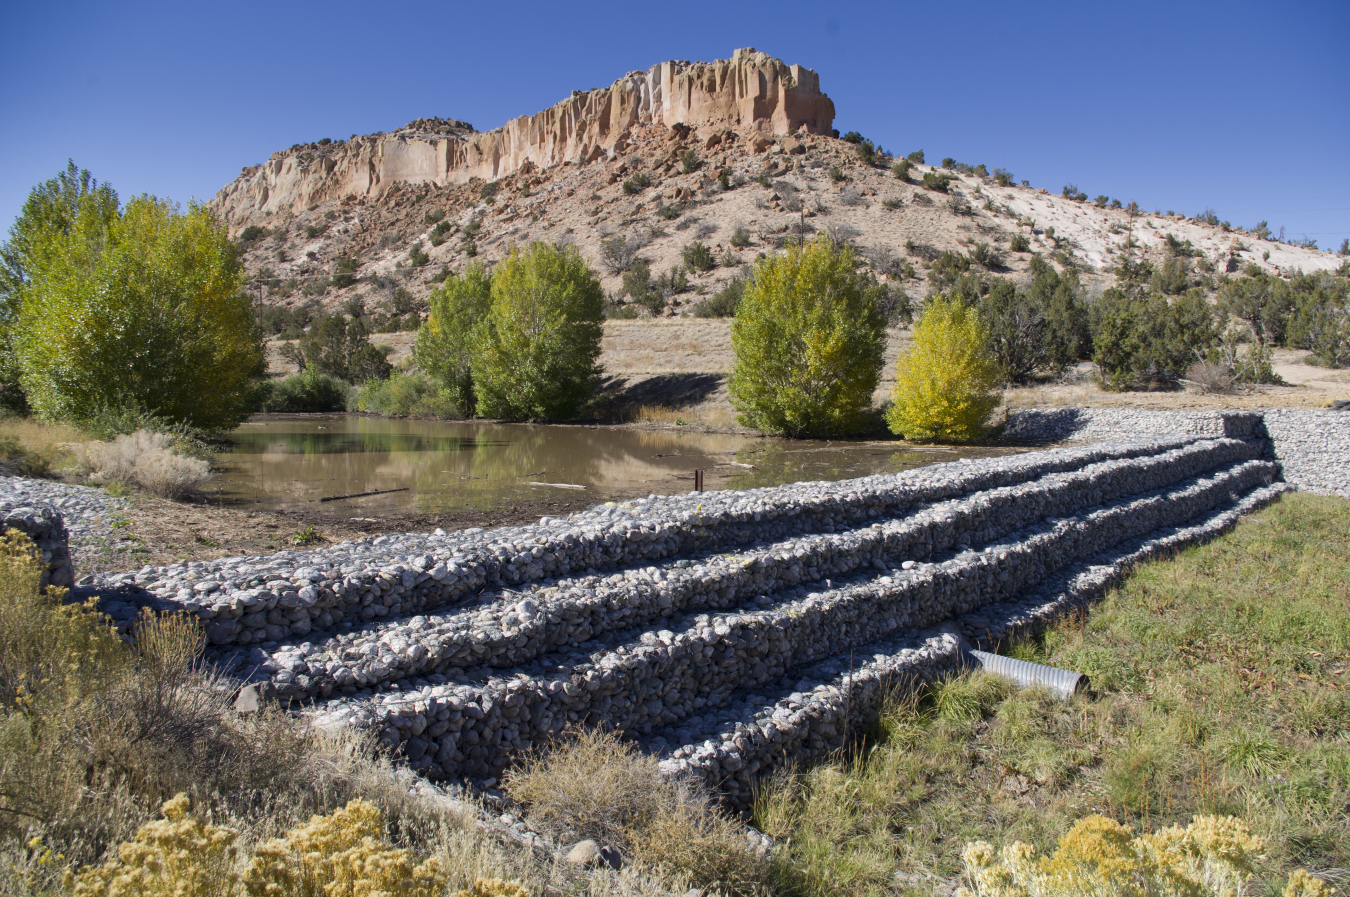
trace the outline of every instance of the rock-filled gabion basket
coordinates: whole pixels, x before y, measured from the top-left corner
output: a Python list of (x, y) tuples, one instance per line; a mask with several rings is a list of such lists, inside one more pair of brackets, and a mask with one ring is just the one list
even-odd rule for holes
[(31, 539), (40, 554), (42, 566), (41, 586), (68, 587), (74, 582), (74, 574), (69, 543), (69, 534), (61, 513), (49, 505), (23, 502), (25, 496), (3, 495), (0, 499), (0, 532), (16, 530)]
[(308, 551), (156, 567), (100, 578), (96, 584), (116, 606), (189, 610), (206, 624), (212, 659), (230, 676), (328, 726), (368, 726), (412, 768), (428, 776), (491, 785), (512, 762), (576, 727), (601, 727), (622, 733), (659, 756), (667, 773), (702, 778), (735, 806), (746, 807), (758, 780), (782, 765), (812, 762), (868, 728), (887, 696), (949, 674), (964, 664), (968, 647), (1001, 645), (1101, 596), (1135, 564), (1211, 537), (1286, 490), (1281, 464), (1298, 466), (1305, 482), (1337, 485), (1340, 467), (1317, 462), (1327, 435), (1345, 441), (1339, 418), (1201, 414), (1135, 417), (1073, 409), (1038, 412), (1012, 424), (1027, 439), (1064, 439), (1076, 432), (1111, 441), (999, 458), (941, 464), (895, 475), (752, 490), (648, 498), (515, 527), (387, 536)]

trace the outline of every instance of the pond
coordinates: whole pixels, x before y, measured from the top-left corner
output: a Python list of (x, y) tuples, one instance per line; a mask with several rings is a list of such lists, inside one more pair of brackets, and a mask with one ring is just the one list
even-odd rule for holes
[(826, 442), (661, 429), (408, 420), (339, 414), (331, 415), (259, 415), (232, 432), (233, 445), (218, 457), (213, 490), (220, 502), (266, 510), (349, 509), (360, 513), (485, 511), (543, 499), (599, 502), (650, 494), (691, 492), (696, 469), (705, 469), (705, 489), (746, 489), (803, 481), (843, 479), (902, 470), (960, 458), (1007, 454), (1009, 448), (917, 447), (897, 441)]

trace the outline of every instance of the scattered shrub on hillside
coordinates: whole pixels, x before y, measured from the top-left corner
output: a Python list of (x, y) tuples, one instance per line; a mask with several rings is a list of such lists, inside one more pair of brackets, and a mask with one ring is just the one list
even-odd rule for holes
[(110, 442), (97, 442), (77, 445), (74, 450), (76, 466), (93, 482), (101, 485), (116, 484), (134, 486), (161, 497), (174, 498), (199, 490), (212, 477), (209, 462), (175, 453), (173, 436), (141, 429), (131, 434), (118, 436)]
[(681, 264), (673, 267), (654, 281), (655, 290), (662, 296), (663, 306), (671, 297), (689, 290), (690, 282), (685, 267)]
[(1062, 188), (1062, 195), (1067, 198), (1080, 202), (1085, 202), (1088, 198), (1087, 194), (1079, 190), (1077, 186), (1069, 183)]
[(433, 247), (437, 247), (446, 242), (449, 233), (454, 227), (453, 223), (447, 220), (442, 219), (437, 222), (429, 234), (429, 241)]
[(1154, 272), (1151, 283), (1151, 287), (1154, 292), (1170, 295), (1179, 295), (1185, 292), (1189, 287), (1189, 267), (1183, 259), (1174, 254), (1170, 254), (1165, 258), (1162, 270)]
[(996, 168), (993, 173), (996, 184), (1003, 187), (1012, 186), (1015, 179), (1014, 175), (1008, 170), (1001, 168)]
[(1105, 208), (1109, 201), (1109, 197), (1105, 195), (1098, 195), (1094, 201), (1094, 205), (1099, 208)]
[(837, 166), (832, 166), (827, 173), (830, 180), (836, 183), (843, 182), (846, 178), (846, 176), (842, 170)]
[(906, 156), (906, 160), (914, 164), (925, 164), (924, 150), (920, 149), (910, 153)]
[(601, 263), (611, 275), (618, 275), (630, 269), (636, 259), (638, 251), (642, 248), (642, 241), (636, 238), (628, 238), (621, 235), (616, 235), (601, 242)]
[(492, 181), (482, 185), (479, 191), (480, 199), (490, 202), (494, 200), (500, 189), (500, 184), (496, 181)]
[(731, 399), (745, 425), (791, 436), (840, 435), (858, 431), (865, 422), (880, 372), (885, 338), (885, 320), (876, 307), (876, 292), (871, 277), (858, 272), (854, 250), (821, 237), (803, 247), (788, 246), (785, 256), (760, 259), (741, 298), (731, 330), (736, 362), (728, 382)]
[(345, 288), (353, 285), (358, 281), (355, 273), (359, 268), (359, 261), (353, 257), (345, 256), (337, 259), (334, 265), (334, 272), (330, 279), (331, 285), (336, 288)]
[(409, 262), (412, 267), (417, 268), (423, 267), (430, 262), (430, 256), (424, 251), (422, 242), (420, 240), (414, 242), (410, 248), (409, 253)]
[(736, 226), (729, 241), (731, 246), (738, 248), (743, 248), (749, 245), (751, 241), (750, 234), (748, 230), (742, 226)]
[(241, 251), (246, 251), (255, 243), (269, 236), (270, 232), (265, 228), (255, 224), (251, 224), (244, 228), (240, 233), (238, 239), (238, 244)]
[(748, 266), (729, 280), (725, 286), (710, 297), (696, 304), (693, 309), (693, 314), (699, 318), (733, 317), (744, 293), (747, 285), (753, 278), (753, 268)]
[(699, 240), (683, 246), (681, 253), (684, 263), (692, 270), (703, 272), (711, 270), (717, 266), (716, 259), (708, 246)]
[(624, 274), (622, 291), (641, 307), (647, 309), (654, 317), (665, 308), (666, 298), (652, 283), (650, 264), (644, 260), (639, 260)]
[(205, 206), (191, 205), (185, 214), (169, 202), (145, 196), (131, 200), (122, 212), (108, 210), (86, 195), (69, 229), (43, 238), (36, 249), (17, 322), (15, 346), (24, 392), (35, 410), (47, 419), (77, 421), (104, 407), (133, 406), (168, 420), (210, 430), (231, 428), (251, 412), (264, 366), (262, 338), (250, 297), (244, 291), (236, 252)]
[(941, 192), (948, 192), (951, 176), (939, 173), (935, 171), (929, 171), (924, 174), (922, 181), (922, 186), (926, 189)]
[(573, 416), (591, 394), (597, 381), (605, 297), (599, 283), (574, 246), (561, 247), (535, 242), (525, 249), (515, 249), (495, 267), (491, 279), (492, 304), (483, 322), (472, 371), (480, 415), (531, 420), (561, 419)]
[(1025, 235), (1019, 233), (1013, 235), (1010, 241), (1009, 247), (1010, 251), (1015, 252), (1022, 253), (1030, 251), (1030, 239)]
[(988, 244), (977, 241), (970, 251), (969, 256), (971, 262), (987, 270), (996, 270), (1003, 267), (1003, 260), (998, 251)]
[(449, 416), (471, 417), (475, 415), (477, 402), (474, 386), (474, 367), (480, 328), (491, 306), (491, 275), (481, 263), (470, 263), (460, 276), (451, 275), (431, 296), (428, 318), (419, 330), (414, 355), (418, 367), (439, 382), (438, 395), (451, 405), (455, 413)]
[(886, 418), (892, 432), (914, 441), (965, 442), (980, 438), (985, 433), (988, 418), (1000, 400), (996, 389), (1002, 378), (998, 365), (986, 350), (988, 334), (976, 311), (959, 301), (936, 297), (926, 303), (911, 344), (897, 360), (894, 400)]
[(644, 173), (639, 172), (623, 182), (622, 187), (623, 192), (628, 195), (636, 195), (649, 186), (651, 182), (649, 177)]
[(343, 380), (320, 372), (314, 368), (308, 368), (301, 372), (269, 384), (259, 406), (263, 411), (275, 413), (333, 413), (347, 411), (349, 403), (350, 385)]
[(259, 322), (264, 332), (286, 340), (300, 339), (305, 326), (310, 320), (310, 311), (304, 307), (292, 308), (274, 306), (263, 309), (259, 317)]
[(939, 290), (952, 286), (960, 276), (970, 270), (971, 264), (969, 259), (957, 252), (946, 250), (941, 253), (932, 263), (928, 273), (929, 282)]
[(875, 282), (871, 287), (876, 307), (888, 325), (910, 325), (913, 320), (913, 308), (912, 301), (906, 292), (898, 287)]
[(314, 239), (324, 234), (329, 226), (323, 222), (318, 222), (305, 227), (304, 232), (307, 239)]
[(911, 163), (906, 159), (901, 159), (893, 163), (891, 170), (894, 177), (902, 181), (908, 182), (910, 178)]
[(698, 170), (701, 165), (701, 161), (696, 150), (690, 148), (681, 156), (681, 171), (685, 174), (691, 174)]
[(877, 148), (871, 140), (864, 139), (857, 143), (856, 152), (857, 156), (862, 163), (869, 166), (875, 165), (878, 161), (879, 157)]

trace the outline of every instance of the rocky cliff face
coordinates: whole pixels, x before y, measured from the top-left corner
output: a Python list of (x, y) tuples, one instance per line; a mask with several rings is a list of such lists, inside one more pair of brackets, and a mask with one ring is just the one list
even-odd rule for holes
[(832, 101), (819, 90), (818, 73), (750, 49), (738, 49), (730, 59), (709, 63), (663, 62), (644, 72), (631, 72), (607, 88), (580, 92), (536, 115), (519, 117), (490, 132), (477, 132), (464, 122), (424, 119), (396, 132), (354, 138), (346, 142), (301, 145), (275, 154), (263, 165), (249, 168), (217, 194), (212, 205), (233, 229), (258, 222), (273, 212), (298, 211), (322, 201), (383, 194), (396, 182), (458, 184), (477, 178), (491, 181), (531, 165), (542, 168), (565, 162), (584, 163), (625, 150), (632, 127), (641, 124), (686, 125), (696, 129), (729, 127), (744, 132), (830, 134), (835, 110)]

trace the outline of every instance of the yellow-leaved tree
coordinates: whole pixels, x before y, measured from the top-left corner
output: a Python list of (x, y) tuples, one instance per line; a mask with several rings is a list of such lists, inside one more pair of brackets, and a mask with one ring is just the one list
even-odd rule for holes
[(823, 236), (803, 247), (789, 247), (784, 256), (760, 259), (736, 311), (731, 336), (736, 362), (728, 382), (731, 399), (744, 425), (794, 437), (847, 435), (864, 427), (882, 366), (885, 341), (885, 319), (876, 306), (876, 282), (859, 271), (853, 249)]
[(23, 388), (34, 410), (44, 418), (79, 423), (111, 410), (128, 410), (210, 431), (234, 427), (254, 409), (265, 364), (263, 343), (254, 308), (243, 289), (235, 248), (204, 206), (191, 204), (185, 214), (170, 202), (143, 195), (110, 217), (92, 194), (78, 199), (78, 210), (68, 227), (47, 235), (32, 251), (14, 338)]
[(963, 442), (979, 438), (986, 430), (988, 418), (1000, 400), (997, 390), (1002, 378), (998, 363), (986, 347), (987, 333), (974, 308), (959, 301), (936, 298), (928, 302), (913, 335), (913, 342), (897, 359), (894, 401), (886, 416), (891, 431), (910, 440)]

